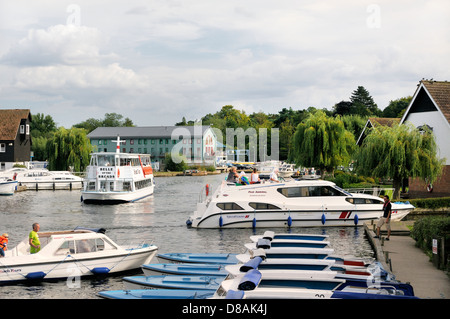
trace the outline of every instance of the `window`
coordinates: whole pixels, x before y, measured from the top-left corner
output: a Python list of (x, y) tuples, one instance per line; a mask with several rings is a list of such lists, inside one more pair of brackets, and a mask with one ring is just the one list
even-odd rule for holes
[(357, 198), (349, 197), (351, 198), (346, 198), (346, 201), (352, 204), (382, 204), (384, 203), (383, 200), (364, 198)]
[(224, 210), (242, 210), (244, 209), (237, 204), (235, 203), (217, 203), (216, 206), (221, 209)]
[(332, 187), (328, 186), (311, 186), (307, 187), (295, 187), (281, 188), (277, 189), (278, 192), (286, 197), (304, 197), (327, 196), (347, 196), (347, 195)]
[(130, 139), (130, 145), (134, 145), (134, 139)]
[(20, 134), (25, 134), (25, 125), (20, 125)]
[(30, 133), (30, 125), (28, 124), (26, 124), (26, 135), (29, 135)]
[(0, 143), (0, 152), (4, 153), (5, 151), (6, 153), (6, 144), (4, 143)]
[(249, 206), (257, 210), (275, 209), (280, 209), (280, 208), (274, 205), (265, 203), (258, 203), (252, 202), (254, 203), (249, 203)]

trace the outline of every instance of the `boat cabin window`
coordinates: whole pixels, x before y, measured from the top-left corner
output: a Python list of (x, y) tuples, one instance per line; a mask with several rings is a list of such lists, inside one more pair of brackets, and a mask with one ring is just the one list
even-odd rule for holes
[(113, 155), (97, 155), (98, 166), (115, 166), (115, 156)]
[(242, 207), (235, 203), (217, 203), (216, 206), (221, 209), (224, 210), (243, 210), (243, 208)]
[(303, 186), (301, 187), (292, 187), (278, 188), (277, 191), (286, 197), (305, 197), (326, 196), (347, 196), (347, 195), (334, 188), (330, 186)]
[(106, 240), (99, 238), (93, 238), (91, 239), (67, 240), (56, 250), (55, 255), (62, 255), (83, 253), (96, 252), (106, 250), (117, 249), (111, 244)]
[(351, 198), (346, 198), (346, 201), (352, 204), (382, 204), (384, 203), (383, 200), (379, 199), (360, 198), (349, 197)]
[(259, 203), (253, 202), (248, 205), (257, 210), (274, 209), (280, 209), (280, 208), (274, 205), (265, 203)]

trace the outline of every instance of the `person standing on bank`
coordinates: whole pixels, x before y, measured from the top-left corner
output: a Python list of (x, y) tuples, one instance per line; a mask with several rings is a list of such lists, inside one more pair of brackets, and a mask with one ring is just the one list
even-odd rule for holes
[(36, 253), (40, 251), (40, 242), (38, 234), (39, 228), (40, 230), (40, 226), (37, 222), (32, 225), (33, 229), (29, 234), (30, 254), (32, 254)]
[(383, 212), (383, 216), (380, 219), (377, 224), (377, 234), (374, 238), (380, 238), (380, 230), (384, 223), (385, 225), (386, 223), (386, 229), (387, 227), (388, 234), (385, 240), (389, 240), (390, 239), (391, 229), (390, 225), (391, 211), (391, 203), (388, 195), (385, 195), (384, 198)]

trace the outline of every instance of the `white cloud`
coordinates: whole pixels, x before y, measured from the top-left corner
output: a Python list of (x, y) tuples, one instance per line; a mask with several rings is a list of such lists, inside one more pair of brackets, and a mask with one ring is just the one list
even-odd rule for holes
[(7, 2), (0, 5), (0, 69), (3, 75), (0, 79), (0, 106), (21, 103), (36, 113), (47, 107), (51, 109), (59, 106), (73, 113), (69, 122), (56, 119), (58, 123), (68, 126), (86, 119), (87, 114), (76, 110), (88, 110), (102, 117), (106, 112), (117, 111), (140, 125), (173, 124), (183, 117), (196, 118), (219, 110), (222, 105), (234, 103), (248, 112), (259, 111), (277, 113), (282, 107), (305, 108), (310, 106), (331, 108), (337, 102), (347, 99), (358, 85), (365, 86), (382, 109), (390, 100), (413, 94), (417, 83), (423, 77), (450, 81), (449, 53), (450, 9), (449, 1), (367, 1), (347, 0), (338, 2), (285, 0), (281, 2), (254, 0), (245, 1), (157, 0), (149, 2), (137, 0), (121, 1), (77, 1), (79, 27), (67, 23), (73, 13), (65, 3), (43, 0), (38, 3)]

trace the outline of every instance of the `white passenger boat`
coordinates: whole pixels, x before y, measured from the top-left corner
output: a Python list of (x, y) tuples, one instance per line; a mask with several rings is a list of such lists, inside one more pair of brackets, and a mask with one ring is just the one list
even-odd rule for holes
[(9, 282), (29, 280), (37, 280), (56, 279), (79, 276), (84, 276), (100, 274), (108, 274), (137, 269), (143, 264), (150, 262), (156, 253), (158, 248), (154, 245), (143, 243), (127, 246), (122, 246), (117, 244), (105, 235), (103, 228), (99, 231), (84, 229), (77, 229), (65, 231), (42, 232), (38, 233), (41, 244), (41, 248), (39, 252), (30, 255), (29, 249), (28, 236), (14, 248), (5, 251), (5, 257), (0, 259), (0, 282)]
[[(302, 227), (325, 226), (350, 226), (361, 225), (365, 222), (378, 219), (382, 215), (383, 199), (372, 195), (364, 194), (355, 194), (347, 192), (338, 187), (332, 182), (320, 180), (293, 180), (280, 183), (266, 183), (238, 186), (223, 182), (214, 193), (198, 204), (195, 213), (186, 221), (187, 225), (198, 228), (245, 228), (268, 227)], [(400, 220), (415, 208), (410, 204), (402, 204), (392, 203), (392, 220)]]
[(19, 182), (15, 181), (5, 178), (0, 178), (0, 195), (13, 195), (17, 187), (18, 183)]
[(82, 193), (82, 201), (85, 203), (114, 204), (137, 201), (152, 195), (154, 191), (154, 178), (149, 154), (120, 153), (120, 139), (118, 135), (116, 142), (117, 142), (117, 148), (116, 152), (103, 152), (91, 154), (90, 164), (87, 168)]
[(28, 190), (58, 190), (81, 189), (82, 187), (83, 179), (74, 175), (68, 171), (50, 171), (44, 168), (31, 169), (23, 168), (12, 168), (1, 173), (0, 176), (16, 181), (21, 185), (26, 186)]

